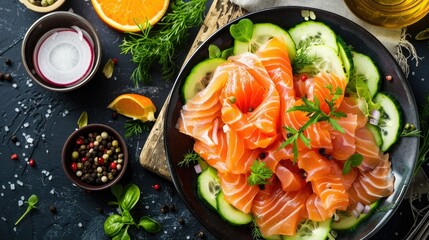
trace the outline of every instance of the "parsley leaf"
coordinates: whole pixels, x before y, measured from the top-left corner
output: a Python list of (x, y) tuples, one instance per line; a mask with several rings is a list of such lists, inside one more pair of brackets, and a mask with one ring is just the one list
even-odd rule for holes
[(267, 180), (271, 178), (273, 173), (266, 165), (263, 161), (255, 160), (251, 168), (251, 173), (248, 177), (248, 182), (251, 186), (256, 185), (267, 184), (268, 182)]
[(351, 171), (353, 167), (357, 167), (361, 164), (363, 160), (363, 156), (361, 154), (357, 153), (351, 155), (346, 161), (343, 167), (343, 175), (347, 175)]

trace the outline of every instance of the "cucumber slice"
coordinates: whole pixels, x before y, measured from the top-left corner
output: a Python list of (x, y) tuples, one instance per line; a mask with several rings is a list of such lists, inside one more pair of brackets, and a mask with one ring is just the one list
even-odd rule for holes
[(335, 32), (329, 27), (325, 24), (320, 22), (312, 21), (307, 21), (302, 23), (301, 23), (292, 28), (288, 31), (292, 38), (295, 43), (297, 50), (304, 45), (324, 45), (328, 46), (332, 48), (337, 55), (338, 49), (337, 38)]
[(353, 231), (357, 228), (359, 224), (368, 218), (374, 211), (377, 207), (380, 201), (376, 201), (370, 205), (370, 209), (368, 213), (364, 214), (364, 213), (360, 214), (358, 218), (357, 218), (350, 212), (341, 211), (337, 212), (339, 218), (337, 221), (333, 221), (332, 225), (332, 229), (335, 230), (340, 233), (352, 232)]
[(352, 73), (354, 66), (352, 53), (349, 47), (341, 37), (337, 36), (338, 52), (338, 54), (343, 64), (343, 67), (346, 74), (347, 79), (349, 79), (352, 75), (354, 73)]
[(253, 221), (253, 217), (251, 214), (247, 214), (237, 209), (226, 201), (224, 198), (224, 195), (222, 191), (220, 191), (216, 198), (217, 202), (217, 206), (218, 212), (221, 217), (228, 222), (233, 225), (243, 225), (251, 223)]
[(391, 94), (382, 92), (378, 92), (375, 96), (374, 101), (375, 102), (380, 104), (381, 108), (380, 110), (381, 114), (379, 126), (381, 131), (381, 136), (383, 140), (383, 143), (380, 149), (385, 152), (397, 141), (400, 135), (402, 128), (403, 123), (401, 106)]
[(292, 236), (283, 236), (282, 239), (285, 240), (320, 240), (327, 239), (329, 232), (330, 234), (331, 228), (332, 220), (331, 218), (321, 222), (314, 221), (307, 219), (301, 221), (298, 225), (296, 234)]
[(323, 71), (324, 72), (333, 73), (347, 81), (346, 75), (343, 68), (341, 59), (339, 57), (336, 53), (332, 48), (325, 45), (315, 45), (307, 48), (305, 54), (312, 58), (316, 59), (309, 65), (304, 66), (297, 71), (300, 73), (309, 73), (316, 74)]
[(264, 237), (263, 235), (263, 239), (268, 240), (282, 240), (282, 236), (280, 235), (270, 235), (272, 236)]
[(364, 54), (353, 51), (352, 50), (352, 54), (354, 66), (354, 71), (355, 77), (362, 77), (368, 88), (372, 97), (374, 97), (377, 92), (378, 92), (380, 87), (381, 81), (380, 72), (379, 74), (378, 68), (372, 60), (371, 58)]
[(366, 124), (367, 129), (373, 134), (376, 145), (381, 148), (381, 147), (383, 144), (383, 139), (381, 133), (381, 131), (379, 127), (371, 124)]
[(219, 178), (215, 169), (211, 167), (209, 167), (205, 170), (198, 176), (197, 181), (197, 192), (200, 199), (205, 203), (213, 210), (217, 211), (217, 205), (216, 198), (221, 188)]
[(288, 32), (280, 27), (274, 24), (270, 23), (255, 23), (254, 26), (252, 38), (250, 42), (244, 42), (236, 40), (234, 42), (234, 56), (246, 52), (250, 52), (254, 53), (262, 45), (267, 42), (270, 38), (275, 37), (282, 39), (287, 45), (289, 57), (291, 60), (295, 58), (296, 51), (295, 48), (295, 44)]
[(211, 78), (213, 73), (217, 67), (227, 61), (221, 58), (211, 58), (203, 61), (194, 66), (190, 73), (186, 79), (182, 88), (182, 94), (185, 102), (194, 96), (200, 91), (204, 89), (207, 85)]

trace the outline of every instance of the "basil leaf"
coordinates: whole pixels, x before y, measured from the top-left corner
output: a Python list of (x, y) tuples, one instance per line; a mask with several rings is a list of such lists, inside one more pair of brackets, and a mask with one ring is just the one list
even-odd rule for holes
[(232, 24), (230, 28), (230, 33), (232, 37), (236, 40), (243, 42), (248, 42), (251, 40), (253, 33), (253, 24), (251, 20), (247, 19), (242, 19), (236, 24)]
[(108, 217), (104, 223), (103, 227), (105, 234), (111, 237), (114, 236), (119, 233), (122, 228), (124, 225), (124, 223), (122, 223), (122, 218), (121, 216), (117, 214), (113, 214)]
[(146, 216), (143, 216), (140, 220), (138, 226), (140, 226), (145, 230), (150, 233), (156, 233), (160, 231), (161, 229), (161, 225), (156, 221)]
[(131, 239), (127, 231), (128, 229), (128, 225), (127, 228), (123, 229), (120, 230), (119, 233), (114, 236), (113, 236), (112, 240), (129, 240)]
[(121, 222), (125, 224), (135, 224), (134, 220), (131, 214), (128, 210), (126, 210), (122, 212), (122, 217)]
[(123, 193), (123, 189), (122, 185), (118, 184), (116, 184), (112, 186), (111, 189), (112, 194), (115, 196), (118, 202), (120, 201), (122, 193)]
[(121, 207), (124, 211), (128, 210), (128, 211), (132, 209), (138, 201), (140, 197), (140, 190), (137, 185), (133, 184), (129, 184), (125, 189), (123, 195), (122, 193), (121, 199), (119, 202)]

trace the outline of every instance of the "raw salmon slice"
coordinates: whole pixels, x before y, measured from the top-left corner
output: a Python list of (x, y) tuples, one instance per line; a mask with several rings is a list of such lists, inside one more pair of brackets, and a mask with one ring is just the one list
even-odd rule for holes
[(302, 175), (299, 169), (296, 164), (294, 164), (289, 160), (282, 160), (279, 165), (278, 163), (274, 172), (281, 184), (282, 188), (282, 190), (286, 192), (289, 191), (297, 191), (303, 188), (306, 184)]
[(343, 99), (344, 95), (344, 91), (347, 84), (345, 80), (341, 78), (334, 74), (330, 74), (325, 72), (321, 72), (314, 76), (310, 81), (306, 80), (306, 96), (308, 99), (313, 101), (316, 97), (320, 103), (321, 109), (328, 109), (326, 101), (331, 101), (333, 98), (333, 91), (334, 93), (338, 87), (343, 93), (336, 99), (334, 104), (334, 108), (338, 108)]
[(368, 171), (364, 171), (360, 170), (357, 178), (348, 192), (350, 199), (351, 203), (357, 203), (359, 202), (365, 205), (368, 205), (381, 198), (389, 196), (394, 192), (394, 184), (395, 178), (392, 172), (391, 163), (388, 158), (388, 154), (385, 154), (382, 159), (380, 163), (372, 170)]
[(223, 193), (224, 193), (225, 199), (228, 202), (239, 210), (245, 213), (250, 213), (252, 206), (253, 200), (260, 190), (259, 191), (259, 186), (255, 185), (253, 186), (249, 185), (247, 180), (248, 174), (242, 174), (222, 173), (218, 172)]
[(311, 181), (313, 192), (317, 194), (320, 198), (323, 206), (329, 213), (333, 213), (337, 210), (347, 210), (349, 203), (349, 198), (344, 186), (340, 178), (336, 176), (332, 175), (322, 176)]
[(309, 151), (303, 151), (299, 153), (298, 158), (298, 167), (306, 172), (306, 181), (311, 181), (317, 178), (319, 178), (330, 174), (331, 170), (329, 161), (324, 157), (319, 154), (319, 153), (312, 150), (307, 150)]
[(274, 235), (294, 235), (296, 232), (296, 227), (306, 214), (305, 203), (311, 192), (310, 187), (305, 187), (298, 191), (293, 191), (287, 192), (283, 191), (278, 180), (275, 178), (271, 184), (266, 185), (265, 190), (261, 190), (257, 195), (254, 200), (252, 208), (252, 212), (256, 222), (263, 236), (268, 237)]
[(331, 131), (333, 149), (332, 154), (333, 157), (338, 160), (346, 160), (352, 155), (356, 152), (355, 134), (357, 125), (357, 116), (353, 114), (347, 114), (347, 117), (336, 119), (338, 124), (340, 125), (345, 132), (343, 133), (333, 129)]
[(325, 208), (320, 197), (316, 194), (314, 193), (313, 192), (307, 200), (306, 203), (307, 218), (313, 221), (322, 221), (327, 220), (327, 219), (332, 217), (335, 213), (335, 209), (333, 208), (329, 211)]
[(222, 106), (219, 101), (219, 97), (224, 87), (230, 76), (231, 72), (237, 71), (237, 66), (234, 64), (225, 64), (216, 68), (212, 78), (209, 82), (207, 87), (198, 93), (192, 98), (187, 101), (187, 102), (182, 108), (178, 122), (177, 127), (179, 131), (201, 141), (210, 146), (216, 145), (216, 141), (212, 137), (217, 134), (217, 127), (214, 123), (217, 118), (221, 116), (221, 110)]
[(368, 118), (367, 117), (360, 109), (358, 103), (356, 99), (351, 97), (344, 97), (341, 103), (337, 109), (337, 111), (338, 111), (351, 114), (355, 114), (357, 117), (357, 128), (360, 128), (364, 126), (368, 122)]
[(356, 152), (363, 156), (363, 161), (359, 168), (363, 170), (372, 170), (381, 162), (383, 158), (383, 154), (375, 142), (373, 134), (365, 126), (356, 130)]
[(211, 166), (219, 172), (226, 172), (229, 170), (225, 161), (228, 153), (228, 147), (226, 134), (221, 130), (216, 131), (217, 145), (211, 146), (208, 145), (202, 141), (198, 140), (195, 140), (193, 150)]

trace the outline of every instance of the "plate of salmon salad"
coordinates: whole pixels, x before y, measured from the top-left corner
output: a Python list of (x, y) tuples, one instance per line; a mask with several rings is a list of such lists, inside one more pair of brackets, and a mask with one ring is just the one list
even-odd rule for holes
[(360, 26), (336, 14), (316, 9), (295, 7), (278, 7), (248, 14), (224, 26), (204, 42), (182, 68), (174, 85), (166, 114), (164, 138), (168, 162), (174, 184), (190, 211), (218, 239), (368, 239), (382, 228), (396, 210), (410, 184), (417, 155), (419, 141), (418, 137), (406, 137), (405, 133), (419, 127), (416, 103), (405, 76), (392, 56), (377, 39)]

